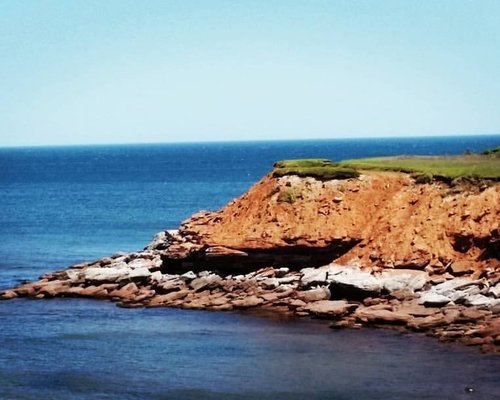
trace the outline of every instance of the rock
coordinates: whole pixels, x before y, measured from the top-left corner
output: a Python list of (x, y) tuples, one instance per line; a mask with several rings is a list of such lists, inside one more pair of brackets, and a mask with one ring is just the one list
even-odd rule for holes
[(382, 309), (375, 309), (372, 307), (361, 307), (356, 310), (355, 315), (357, 319), (365, 323), (384, 324), (406, 325), (409, 321), (413, 319), (412, 316), (400, 310), (398, 311)]
[(485, 311), (472, 308), (466, 308), (460, 312), (459, 320), (461, 321), (458, 321), (464, 323), (471, 322), (475, 322), (484, 319), (488, 312), (485, 312)]
[(300, 311), (305, 311), (315, 316), (325, 318), (338, 318), (343, 316), (351, 312), (359, 306), (356, 304), (351, 304), (346, 301), (342, 300), (333, 301), (329, 300), (320, 300), (305, 305)]
[(329, 277), (330, 284), (329, 287), (331, 293), (332, 299), (362, 300), (369, 297), (378, 297), (383, 287), (381, 281), (377, 279), (369, 273), (352, 269), (348, 272)]
[(500, 300), (493, 299), (489, 297), (487, 297), (481, 294), (475, 294), (471, 295), (466, 295), (464, 303), (469, 306), (483, 306), (490, 307), (496, 304), (500, 303)]
[(5, 300), (13, 299), (14, 298), (18, 297), (18, 294), (13, 290), (7, 290), (0, 293), (0, 299)]
[(126, 268), (118, 267), (110, 267), (100, 268), (90, 267), (83, 270), (84, 279), (88, 281), (103, 282), (118, 282), (125, 279), (129, 278), (130, 269)]
[(73, 284), (76, 284), (83, 283), (85, 279), (85, 273), (81, 269), (77, 269), (71, 268), (65, 271), (69, 281)]
[(151, 298), (146, 305), (148, 307), (155, 307), (168, 305), (175, 301), (180, 300), (186, 297), (190, 292), (189, 290), (181, 290), (183, 291), (172, 292), (167, 294), (161, 295), (156, 295)]
[(208, 274), (210, 275), (203, 276), (195, 279), (190, 282), (189, 285), (192, 288), (196, 291), (201, 291), (205, 289), (213, 289), (220, 286), (221, 281), (222, 281), (221, 277), (215, 274)]
[(422, 318), (414, 318), (413, 320), (409, 321), (407, 326), (411, 329), (419, 331), (431, 329), (438, 327), (452, 324), (458, 317), (458, 315), (454, 314), (445, 315), (440, 313)]
[(276, 278), (284, 278), (289, 272), (289, 268), (285, 267), (281, 267), (275, 271), (275, 274)]
[(448, 267), (448, 271), (452, 274), (456, 276), (458, 276), (473, 273), (474, 271), (473, 265), (472, 262), (459, 260), (454, 262)]
[(192, 271), (189, 271), (185, 273), (181, 275), (180, 274), (180, 279), (188, 283), (197, 278), (196, 274)]
[(289, 308), (294, 309), (300, 308), (305, 306), (307, 303), (299, 299), (291, 299), (288, 303)]
[(109, 296), (107, 290), (98, 286), (91, 285), (84, 288), (83, 287), (81, 291), (79, 291), (79, 295), (84, 297), (97, 298), (108, 298)]
[(143, 280), (151, 276), (151, 273), (149, 269), (145, 267), (137, 267), (139, 268), (132, 269), (129, 274), (129, 279), (134, 280)]
[(418, 302), (423, 305), (427, 307), (441, 307), (446, 305), (450, 303), (451, 301), (448, 297), (432, 292), (426, 292), (422, 293), (420, 298)]
[(300, 278), (300, 277), (296, 275), (293, 275), (284, 277), (280, 278), (277, 278), (277, 280), (280, 285), (283, 284), (289, 284), (293, 283), (295, 284), (299, 282)]
[(260, 282), (260, 284), (263, 288), (267, 290), (271, 290), (277, 288), (280, 284), (279, 280), (275, 278), (267, 278)]
[(119, 298), (123, 300), (128, 300), (130, 301), (134, 299), (139, 291), (139, 289), (135, 283), (132, 282), (118, 289), (112, 290), (109, 294), (110, 297), (115, 298)]
[(279, 300), (279, 297), (277, 293), (264, 293), (266, 294), (262, 294), (258, 296), (264, 300), (264, 301), (269, 302), (273, 302)]
[(420, 305), (414, 304), (404, 304), (397, 309), (399, 312), (407, 314), (416, 317), (424, 317), (429, 316), (435, 314), (440, 310), (436, 308), (425, 307)]
[(399, 269), (397, 270), (389, 270), (385, 269), (382, 273), (379, 278), (384, 289), (391, 293), (398, 290), (408, 290), (412, 292), (422, 289), (427, 282), (429, 275), (424, 271)]
[(500, 298), (500, 283), (497, 283), (496, 285), (489, 288), (488, 293), (490, 295), (496, 298)]
[(330, 292), (328, 288), (316, 288), (318, 289), (313, 289), (305, 291), (297, 291), (296, 293), (296, 297), (301, 300), (307, 303), (317, 301), (330, 299)]
[(27, 297), (33, 297), (36, 295), (37, 289), (34, 283), (26, 283), (14, 289), (14, 290), (18, 296), (22, 297), (26, 296)]
[(182, 280), (174, 278), (175, 279), (171, 279), (155, 284), (154, 286), (155, 290), (160, 294), (166, 294), (173, 291), (177, 291), (186, 288), (186, 284)]
[(136, 258), (128, 263), (128, 267), (134, 269), (147, 269), (147, 270), (156, 268), (156, 266), (155, 262), (149, 259), (141, 258)]
[(264, 303), (264, 300), (256, 296), (249, 296), (245, 298), (240, 300), (233, 300), (232, 303), (233, 307), (238, 308), (246, 308), (255, 307), (260, 305)]
[(46, 297), (56, 297), (62, 295), (69, 289), (69, 284), (64, 281), (51, 281), (53, 282), (49, 282), (43, 286), (39, 289), (38, 293), (42, 294)]
[(300, 281), (302, 286), (307, 287), (321, 285), (326, 285), (327, 275), (327, 270), (322, 268), (305, 268), (300, 271), (303, 275)]

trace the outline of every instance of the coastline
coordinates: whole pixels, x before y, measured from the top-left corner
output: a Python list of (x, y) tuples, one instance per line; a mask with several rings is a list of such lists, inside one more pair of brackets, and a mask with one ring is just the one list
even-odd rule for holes
[[(118, 254), (42, 275), (39, 280), (0, 292), (0, 298), (5, 300), (21, 297), (40, 299), (56, 297), (83, 297), (110, 300), (122, 307), (171, 307), (220, 311), (250, 310), (294, 317), (309, 317), (329, 320), (334, 329), (374, 326), (428, 334), (444, 341), (479, 346), (482, 352), (500, 353), (500, 266), (496, 255), (499, 184), (477, 190), (453, 189), (434, 183), (417, 185), (406, 174), (392, 173), (365, 173), (357, 179), (323, 181), (311, 178), (266, 176), (246, 193), (217, 212), (199, 212), (181, 224), (178, 231), (162, 231), (143, 251)], [(290, 191), (294, 193), (293, 204), (279, 196)], [(469, 245), (464, 248), (455, 245), (466, 237)], [(401, 210), (407, 210), (410, 204), (410, 218)]]

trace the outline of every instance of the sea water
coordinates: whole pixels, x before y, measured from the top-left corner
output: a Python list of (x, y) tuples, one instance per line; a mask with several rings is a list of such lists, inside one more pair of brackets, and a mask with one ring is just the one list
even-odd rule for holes
[[(224, 313), (167, 309), (121, 309), (108, 302), (77, 299), (37, 300), (0, 301), (0, 399), (182, 399), (187, 398), (282, 399), (500, 399), (500, 357), (480, 354), (474, 349), (445, 344), (417, 335), (400, 335), (393, 332), (369, 329), (334, 331), (320, 321), (280, 319), (237, 313)], [(500, 136), (464, 137), (179, 144), (22, 148), (0, 149), (0, 288), (5, 288), (50, 271), (117, 252), (141, 249), (161, 229), (175, 229), (182, 220), (201, 209), (215, 210), (242, 193), (271, 169), (276, 160), (291, 158), (327, 158), (338, 160), (360, 157), (406, 154), (460, 154), (466, 151), (479, 151), (500, 145)]]

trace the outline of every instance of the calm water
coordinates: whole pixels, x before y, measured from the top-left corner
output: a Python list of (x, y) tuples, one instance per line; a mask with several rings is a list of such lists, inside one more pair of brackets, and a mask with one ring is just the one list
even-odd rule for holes
[[(333, 332), (321, 323), (280, 320), (238, 314), (171, 310), (122, 310), (109, 303), (78, 300), (0, 302), (0, 399), (141, 399), (226, 398), (251, 399), (270, 398), (381, 399), (500, 399), (500, 357), (483, 356), (470, 349), (443, 345), (426, 338), (369, 330)], [(403, 154), (459, 154), (467, 150), (477, 151), (500, 145), (500, 136), (480, 137), (235, 143), (0, 149), (0, 288), (10, 286), (24, 279), (33, 279), (44, 272), (116, 252), (141, 249), (158, 230), (175, 227), (192, 213), (201, 209), (216, 209), (243, 192), (270, 169), (274, 161), (286, 158), (323, 157), (338, 160), (356, 157)], [(466, 393), (463, 388), (468, 385), (475, 386), (476, 392)]]

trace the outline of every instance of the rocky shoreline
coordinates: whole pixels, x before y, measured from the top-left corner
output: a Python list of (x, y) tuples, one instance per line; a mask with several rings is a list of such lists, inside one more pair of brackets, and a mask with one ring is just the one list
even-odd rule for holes
[(330, 320), (332, 328), (359, 328), (363, 326), (380, 326), (412, 332), (422, 332), (443, 341), (479, 346), (482, 352), (500, 353), (500, 274), (493, 270), (474, 276), (463, 276), (451, 269), (440, 275), (429, 275), (427, 271), (415, 269), (385, 269), (376, 271), (353, 264), (342, 265), (331, 263), (322, 266), (297, 269), (267, 267), (239, 274), (231, 274), (194, 268), (188, 271), (170, 272), (178, 256), (179, 245), (186, 242), (179, 232), (161, 232), (146, 249), (140, 252), (121, 253), (95, 261), (76, 265), (65, 270), (42, 275), (38, 281), (26, 283), (0, 293), (0, 298), (5, 300), (20, 297), (39, 299), (59, 297), (80, 297), (110, 300), (122, 307), (172, 307), (221, 311), (254, 309), (300, 317), (310, 317)]
[(485, 352), (500, 352), (500, 230), (498, 224), (500, 213), (500, 184), (494, 183), (478, 187), (451, 187), (438, 183), (418, 184), (407, 173), (365, 172), (355, 179), (333, 179), (324, 181), (309, 177), (267, 175), (244, 194), (216, 212), (198, 212), (180, 225), (179, 230), (160, 232), (143, 251), (118, 254), (44, 275), (40, 279), (0, 293), (0, 299), (23, 297), (38, 299), (57, 297), (84, 297), (111, 300), (123, 307), (173, 307), (222, 311), (252, 309), (300, 317), (330, 319), (332, 328), (358, 328), (362, 326), (382, 326), (412, 332), (422, 332), (443, 340), (478, 346)]

